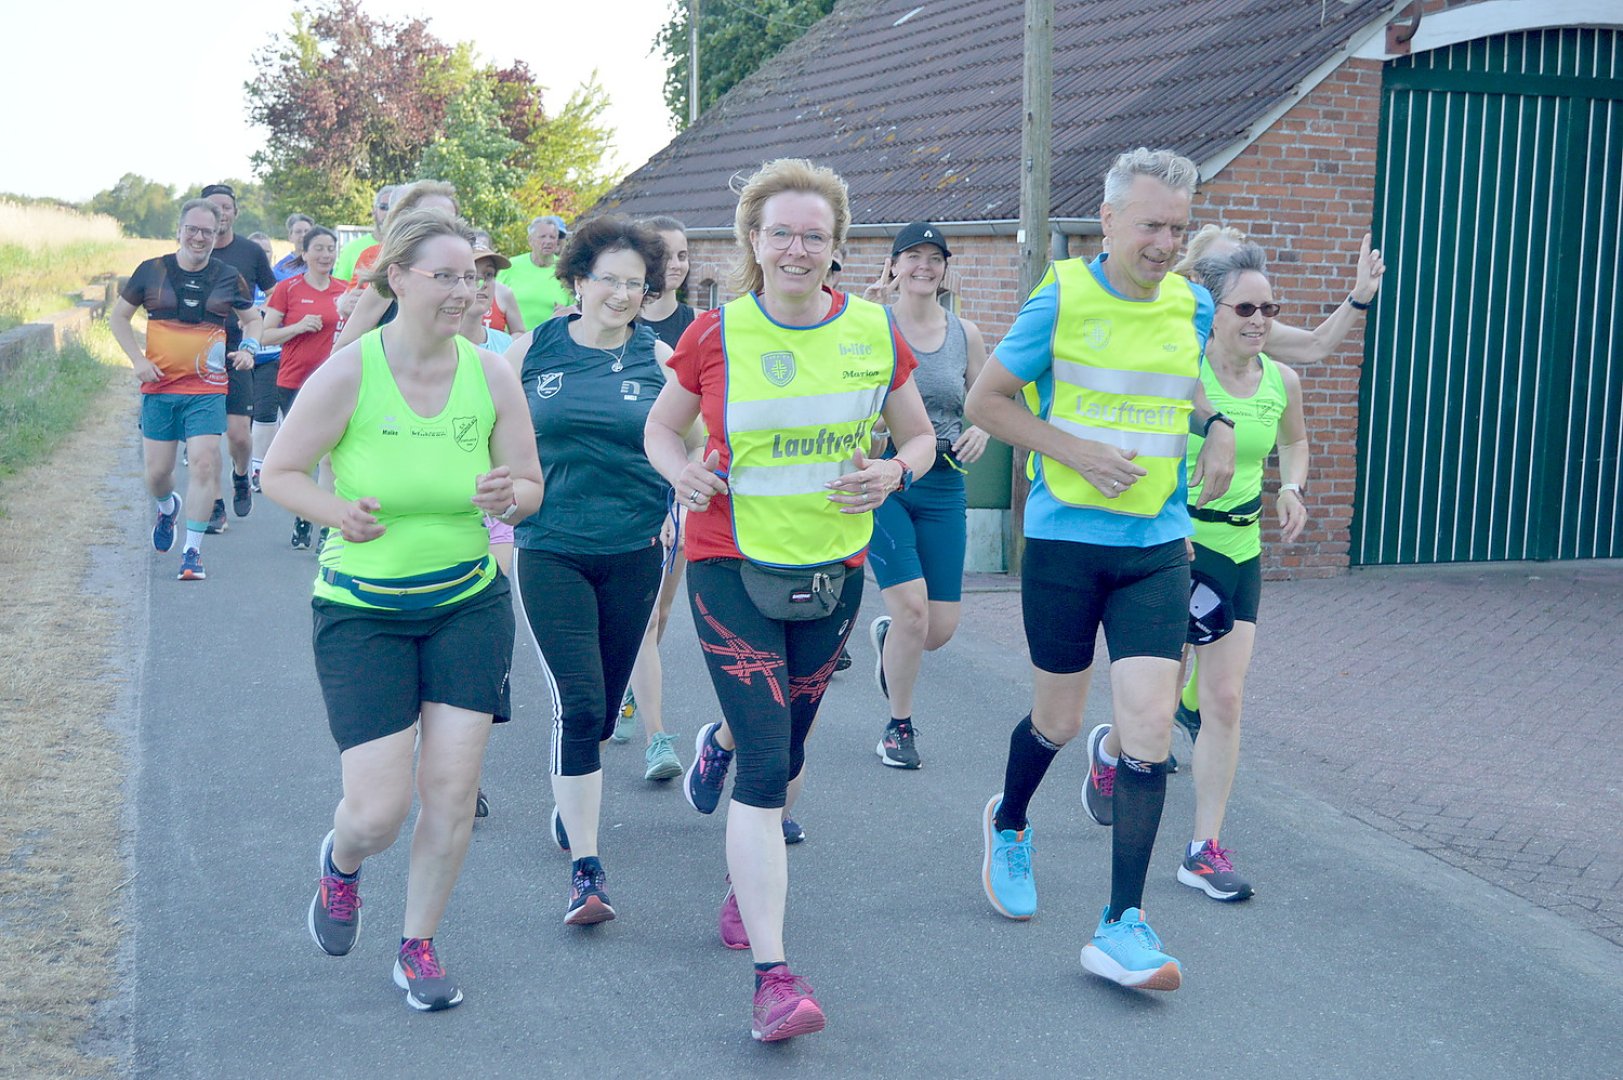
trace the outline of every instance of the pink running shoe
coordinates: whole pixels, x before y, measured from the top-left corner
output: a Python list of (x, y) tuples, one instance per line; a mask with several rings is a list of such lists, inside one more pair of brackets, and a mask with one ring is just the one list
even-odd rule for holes
[(781, 965), (757, 976), (758, 984), (754, 997), (752, 1037), (759, 1041), (778, 1041), (823, 1030), (827, 1019), (806, 981), (790, 972), (786, 965)]
[(739, 909), (737, 899), (729, 879), (727, 891), (721, 907), (719, 919), (719, 929), (721, 941), (727, 948), (735, 950), (745, 950), (750, 948), (750, 942)]

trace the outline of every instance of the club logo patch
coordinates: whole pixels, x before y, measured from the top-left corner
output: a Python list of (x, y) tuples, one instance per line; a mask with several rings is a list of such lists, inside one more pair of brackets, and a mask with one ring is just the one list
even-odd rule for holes
[(452, 418), (452, 428), (453, 438), (457, 446), (467, 452), (473, 452), (478, 446), (480, 441), (477, 416), (462, 416)]
[(545, 372), (540, 374), (536, 384), (536, 394), (538, 398), (544, 400), (552, 398), (561, 390), (563, 376), (563, 372)]
[(1112, 324), (1110, 319), (1099, 318), (1085, 318), (1082, 324), (1082, 335), (1086, 343), (1097, 349), (1104, 349), (1110, 341)]
[(775, 351), (761, 355), (762, 374), (774, 385), (781, 388), (787, 386), (796, 375), (796, 363), (794, 353), (787, 351)]

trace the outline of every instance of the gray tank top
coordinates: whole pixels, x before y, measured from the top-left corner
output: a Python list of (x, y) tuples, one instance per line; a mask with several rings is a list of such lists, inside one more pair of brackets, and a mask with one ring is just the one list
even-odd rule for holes
[(925, 352), (914, 347), (913, 351), (920, 364), (913, 375), (938, 439), (954, 441), (962, 434), (967, 360), (967, 340), (960, 320), (952, 311), (946, 311), (947, 325), (945, 337), (941, 347), (933, 352)]

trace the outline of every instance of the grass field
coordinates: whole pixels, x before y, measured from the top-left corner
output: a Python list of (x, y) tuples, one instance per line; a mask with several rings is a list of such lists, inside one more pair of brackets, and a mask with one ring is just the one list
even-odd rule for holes
[(108, 217), (83, 215), (44, 205), (25, 206), (0, 200), (0, 331), (72, 306), (89, 280), (102, 273), (128, 274), (143, 259), (174, 249), (176, 243), (166, 240), (132, 239), (123, 237), (116, 222)]

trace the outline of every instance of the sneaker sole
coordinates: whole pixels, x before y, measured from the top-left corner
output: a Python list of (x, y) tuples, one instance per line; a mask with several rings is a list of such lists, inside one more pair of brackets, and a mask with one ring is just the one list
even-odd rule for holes
[[(315, 916), (320, 900), (319, 885), (317, 893), (312, 900), (308, 914), (307, 925), (312, 938), (325, 955), (334, 956), (343, 956), (352, 951), (358, 939), (363, 916), (358, 908), (356, 916), (355, 934), (351, 941), (349, 949), (336, 953), (328, 951), (319, 938), (315, 925)], [(326, 856), (328, 839), (334, 834), (330, 831), (328, 836), (324, 838), (318, 850), (318, 877), (326, 874)]]
[(693, 762), (688, 768), (684, 776), (683, 793), (686, 800), (695, 811), (707, 815), (714, 812), (714, 808), (706, 810), (699, 807), (692, 793), (698, 769), (702, 760), (705, 740), (712, 730), (718, 730), (720, 725), (712, 723), (701, 728), (695, 738), (695, 754)]
[(998, 913), (1009, 919), (1017, 921), (1028, 921), (1034, 913), (1018, 914), (1009, 911), (996, 897), (990, 879), (991, 854), (994, 829), (994, 813), (1001, 800), (1001, 792), (989, 799), (983, 812), (983, 887), (989, 901)]
[(764, 1042), (779, 1041), (798, 1036), (815, 1033), (823, 1030), (826, 1025), (826, 1017), (818, 1005), (813, 1001), (803, 1000), (785, 1017), (766, 1031), (752, 1029), (751, 1035), (755, 1040)]
[[(869, 626), (868, 637), (876, 655), (874, 674), (875, 683), (881, 694), (888, 700), (888, 692), (883, 671), (882, 646), (878, 630), (880, 619), (876, 618)], [(888, 630), (889, 621), (884, 622)]]
[(177, 580), (182, 581), (201, 581), (206, 580), (206, 573), (199, 571), (182, 571), (177, 576)]
[[(1088, 735), (1087, 750), (1089, 761), (1089, 771), (1085, 783), (1091, 792), (1093, 784), (1093, 768), (1098, 758), (1098, 748), (1109, 731), (1110, 725), (1099, 725)], [(1105, 820), (1096, 814), (1085, 790), (1083, 799), (1084, 809), (1095, 823), (1101, 826), (1110, 827), (1113, 823), (1113, 811), (1109, 816), (1110, 820)]]
[(581, 905), (566, 912), (564, 919), (565, 925), (592, 925), (614, 920), (617, 914), (612, 907), (597, 896), (589, 896)]
[(1144, 971), (1129, 971), (1102, 950), (1090, 944), (1082, 949), (1080, 958), (1082, 967), (1091, 973), (1123, 986), (1136, 989), (1175, 991), (1181, 987), (1181, 971), (1177, 964), (1170, 961), (1155, 969)]
[(397, 960), (394, 970), (393, 977), (395, 985), (406, 992), (406, 1004), (417, 1011), (442, 1011), (453, 1007), (461, 1003), (463, 999), (462, 991), (458, 987), (451, 998), (443, 1002), (425, 1002), (415, 996), (411, 989), (404, 971)]
[(661, 762), (649, 768), (645, 773), (644, 779), (650, 781), (666, 781), (682, 775), (684, 771), (678, 760), (673, 760)]
[(1191, 871), (1181, 865), (1176, 876), (1183, 884), (1202, 891), (1212, 899), (1224, 902), (1237, 902), (1250, 898), (1255, 891), (1247, 884), (1242, 890), (1228, 892), (1215, 888), (1208, 878)]
[(884, 765), (894, 768), (908, 770), (916, 770), (921, 768), (922, 762), (912, 763), (894, 760), (888, 755), (882, 738), (876, 747), (876, 753)]

